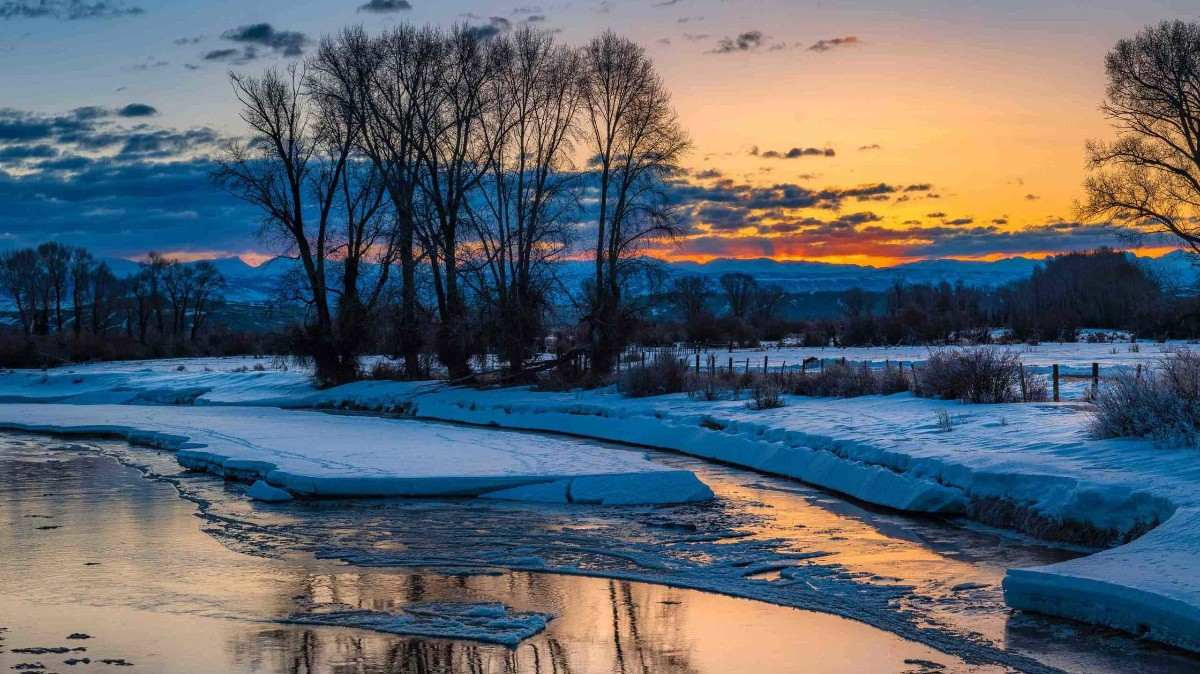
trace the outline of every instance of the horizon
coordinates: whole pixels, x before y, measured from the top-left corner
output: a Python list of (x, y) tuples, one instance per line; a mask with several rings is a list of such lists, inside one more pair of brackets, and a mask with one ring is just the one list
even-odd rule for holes
[(1180, 3), (1106, 1), (1080, 17), (1071, 3), (987, 3), (950, 7), (926, 0), (910, 0), (882, 9), (859, 5), (803, 5), (775, 0), (736, 3), (696, 0), (531, 6), (519, 2), (375, 3), (329, 0), (299, 7), (280, 1), (257, 3), (139, 0), (98, 2), (7, 0), (0, 2), (0, 50), (11, 65), (0, 77), (5, 89), (18, 92), (0, 114), (0, 247), (29, 246), (47, 238), (88, 247), (106, 256), (133, 257), (153, 248), (179, 258), (234, 256), (261, 262), (279, 252), (255, 236), (258, 215), (212, 185), (207, 174), (224, 141), (243, 134), (227, 73), (255, 74), (309, 57), (321, 37), (355, 24), (375, 33), (403, 22), (444, 26), (462, 22), (499, 35), (523, 24), (551, 30), (564, 44), (579, 45), (606, 28), (615, 28), (644, 47), (664, 79), (681, 122), (694, 144), (674, 189), (688, 229), (678, 241), (651, 245), (645, 253), (670, 260), (770, 259), (890, 266), (923, 259), (993, 260), (1113, 246), (1161, 256), (1172, 247), (1157, 237), (1129, 245), (1129, 227), (1074, 219), (1084, 174), (1084, 143), (1113, 134), (1098, 108), (1104, 96), (1104, 54), (1119, 40), (1160, 19), (1189, 18), (1195, 13)]

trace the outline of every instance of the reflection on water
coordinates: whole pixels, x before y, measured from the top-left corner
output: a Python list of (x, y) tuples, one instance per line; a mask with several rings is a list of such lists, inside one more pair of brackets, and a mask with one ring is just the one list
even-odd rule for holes
[[(782, 604), (826, 608), (902, 631), (930, 625), (935, 632), (983, 653), (1002, 648), (1072, 672), (1199, 671), (1197, 660), (1170, 650), (1060, 621), (1012, 614), (1004, 607), (998, 584), (1006, 567), (1045, 563), (1079, 554), (990, 531), (867, 509), (798, 484), (677, 456), (656, 454), (656, 460), (693, 470), (719, 494), (717, 504), (638, 508), (560, 507), (466, 501), (355, 500), (298, 502), (276, 507), (246, 501), (239, 488), (207, 476), (181, 475), (171, 454), (107, 443), (89, 444), (89, 451), (38, 438), (0, 435), (0, 628), (0, 670), (34, 660), (57, 665), (70, 655), (17, 655), (12, 647), (75, 645), (62, 639), (72, 632), (89, 632), (88, 655), (128, 658), (146, 672), (881, 672), (906, 671), (989, 671), (858, 622), (733, 597), (628, 580), (635, 578), (732, 591)], [(285, 625), (274, 622), (306, 603), (340, 603), (376, 611), (394, 611), (410, 602), (501, 602), (518, 611), (541, 611), (557, 615), (545, 631), (514, 649), (463, 642), (400, 637), (350, 629)], [(95, 449), (170, 478), (203, 512), (162, 481), (148, 480)], [(547, 567), (626, 578), (619, 580), (536, 572)]]
[[(167, 483), (141, 479), (140, 473), (98, 453), (58, 446), (50, 453), (38, 439), (1, 437), (0, 446), (0, 628), (0, 669), (41, 664), (51, 671), (72, 659), (71, 671), (114, 671), (101, 660), (134, 663), (136, 671), (171, 672), (668, 672), (771, 672), (924, 671), (936, 663), (953, 671), (988, 671), (854, 621), (752, 601), (644, 583), (543, 573), (494, 571), (469, 575), (357, 568), (303, 556), (266, 559), (231, 551), (201, 531), (193, 503), (178, 498)], [(538, 610), (556, 614), (546, 631), (511, 649), (468, 642), (398, 637), (355, 629), (294, 626), (272, 622), (307, 602), (340, 603), (381, 612), (422, 601), (500, 601), (518, 610)], [(198, 478), (213, 488), (205, 494), (245, 502), (211, 478)], [(28, 648), (85, 648), (67, 653), (21, 653)], [(305, 517), (293, 512), (278, 517), (292, 526)], [(147, 451), (148, 471), (165, 468)], [(67, 640), (74, 633), (85, 633), (89, 639)]]

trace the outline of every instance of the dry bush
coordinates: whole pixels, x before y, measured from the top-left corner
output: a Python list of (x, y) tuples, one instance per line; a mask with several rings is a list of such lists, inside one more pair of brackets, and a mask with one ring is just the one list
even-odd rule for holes
[(1005, 403), (1045, 399), (1045, 382), (1036, 376), (1024, 375), (1025, 385), (1022, 393), (1022, 367), (1017, 354), (992, 348), (935, 351), (926, 362), (919, 367), (915, 392), (922, 396), (973, 403)]
[(785, 382), (787, 390), (792, 394), (819, 397), (855, 397), (867, 395), (890, 394), (906, 391), (910, 388), (908, 379), (899, 366), (888, 365), (880, 369), (874, 369), (868, 364), (849, 364), (837, 362), (827, 365), (820, 371), (810, 374), (789, 374)]
[(1137, 376), (1125, 374), (1105, 383), (1096, 396), (1091, 430), (1094, 436), (1101, 438), (1116, 437), (1139, 437), (1152, 439), (1161, 445), (1173, 447), (1196, 447), (1200, 442), (1200, 356), (1187, 351), (1182, 351), (1162, 361), (1159, 368)]
[(629, 397), (643, 397), (676, 393), (685, 391), (689, 368), (686, 362), (671, 356), (658, 357), (644, 366), (632, 367), (624, 372), (618, 382), (618, 391)]
[(762, 410), (779, 408), (785, 405), (782, 395), (778, 376), (764, 375), (756, 380), (751, 388), (752, 396), (747, 406), (754, 410)]

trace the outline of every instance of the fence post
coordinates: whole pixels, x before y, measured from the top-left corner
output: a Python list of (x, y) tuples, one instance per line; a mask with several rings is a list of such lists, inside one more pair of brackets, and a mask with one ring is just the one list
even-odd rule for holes
[(700, 354), (698, 350), (695, 355), (695, 369), (697, 374), (699, 374), (701, 370), (700, 359)]
[(1096, 362), (1092, 362), (1092, 396), (1094, 399), (1098, 392), (1099, 382), (1099, 364)]
[(1022, 402), (1028, 402), (1029, 400), (1027, 389), (1025, 370), (1023, 363), (1022, 362), (1019, 366), (1020, 387), (1022, 398)]
[(1059, 364), (1053, 364), (1052, 369), (1053, 393), (1053, 402), (1060, 402)]
[(730, 375), (734, 374), (733, 373), (733, 359), (731, 355), (728, 360), (728, 370)]
[(750, 360), (748, 357), (745, 362), (745, 373), (749, 373), (750, 367)]
[(768, 356), (764, 355), (763, 364), (763, 373), (766, 374), (768, 370)]

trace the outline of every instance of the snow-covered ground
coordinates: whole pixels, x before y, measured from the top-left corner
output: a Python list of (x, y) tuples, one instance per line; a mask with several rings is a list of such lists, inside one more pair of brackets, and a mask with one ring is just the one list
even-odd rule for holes
[(261, 480), (301, 496), (476, 496), (501, 499), (609, 504), (690, 502), (711, 498), (711, 491), (689, 471), (671, 470), (644, 459), (640, 453), (548, 436), (533, 436), (375, 417), (359, 417), (267, 407), (180, 407), (134, 405), (0, 404), (0, 427), (17, 430), (122, 437), (136, 442), (175, 450), (182, 465), (245, 481)]
[[(1107, 625), (1194, 650), (1200, 650), (1200, 455), (1196, 450), (1168, 450), (1137, 440), (1092, 440), (1087, 435), (1090, 407), (1080, 403), (971, 406), (899, 395), (841, 400), (788, 397), (784, 408), (752, 412), (743, 401), (700, 402), (678, 395), (632, 400), (608, 391), (549, 393), (520, 389), (481, 390), (448, 388), (434, 383), (361, 382), (323, 391), (312, 389), (303, 372), (271, 370), (270, 363), (245, 359), (208, 359), (157, 363), (104, 364), (0, 375), (0, 400), (84, 403), (193, 404), (200, 407), (168, 411), (162, 419), (178, 418), (219, 405), (342, 408), (397, 412), (428, 418), (520, 429), (544, 430), (669, 449), (798, 479), (873, 503), (909, 511), (962, 515), (1048, 537), (1118, 547), (1062, 564), (1010, 571), (1004, 585), (1009, 605)], [(1077, 344), (1043, 345), (1021, 354), (1027, 364), (1090, 365), (1091, 361), (1123, 366), (1154, 363), (1175, 345)], [(0, 405), (0, 415), (23, 424), (70, 425), (70, 419), (160, 407), (103, 406), (101, 414), (65, 404), (43, 405)], [(879, 361), (920, 359), (927, 350), (817, 350), (803, 350), (819, 357)], [(737, 353), (734, 357), (793, 359), (801, 350)], [(372, 423), (366, 418), (343, 418), (348, 425)], [(952, 420), (948, 431), (938, 416), (943, 413)]]

